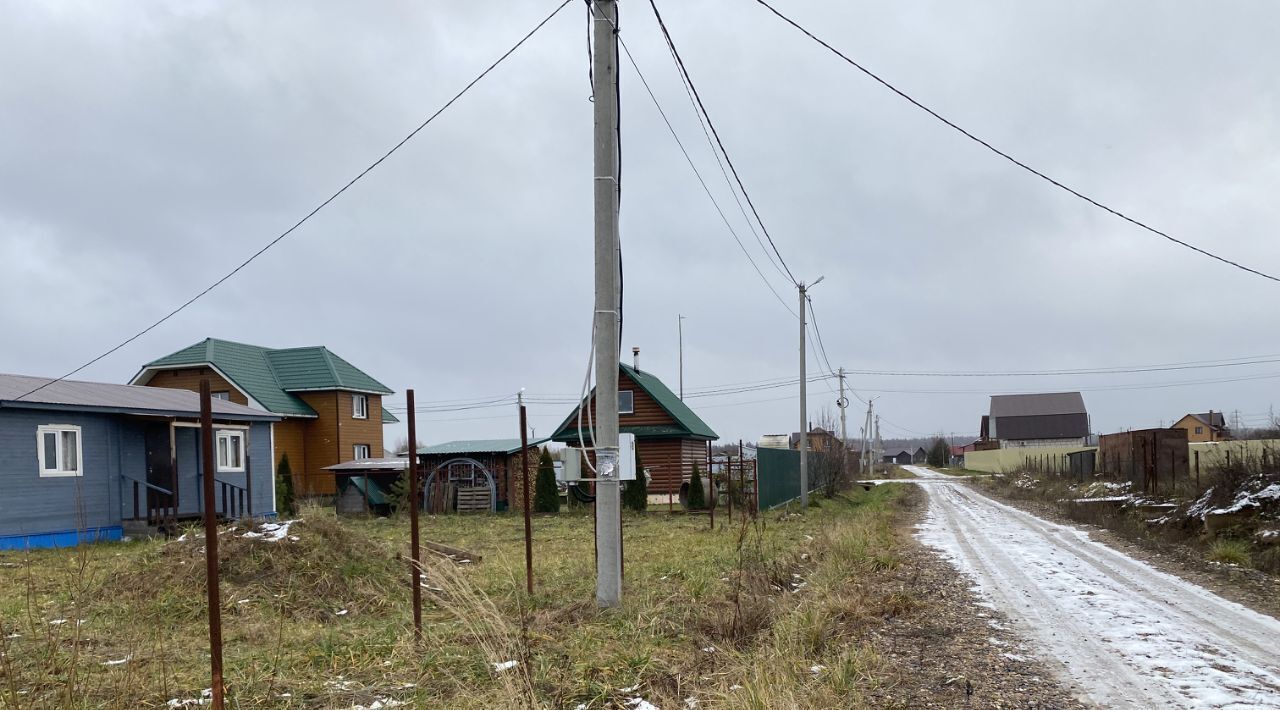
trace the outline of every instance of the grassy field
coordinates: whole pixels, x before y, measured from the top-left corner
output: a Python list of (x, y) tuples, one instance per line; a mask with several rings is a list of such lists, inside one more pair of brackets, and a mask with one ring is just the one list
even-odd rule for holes
[[(912, 604), (898, 592), (865, 584), (898, 564), (900, 485), (822, 500), (805, 515), (774, 511), (754, 524), (721, 525), (711, 532), (706, 517), (649, 513), (625, 517), (625, 603), (619, 610), (599, 611), (594, 604), (592, 519), (577, 512), (534, 518), (536, 594), (524, 595), (522, 523), (517, 515), (424, 517), (423, 538), (467, 549), (482, 558), (463, 563), (433, 555), (426, 565), (424, 642), (412, 642), (406, 519), (336, 520), (330, 510), (307, 509), (278, 543), (243, 537), (243, 527), (221, 533), (226, 680), (232, 707), (388, 707), (398, 703), (456, 707), (617, 707), (639, 696), (660, 707), (685, 707), (689, 697), (701, 707), (849, 707), (891, 675), (867, 640), (867, 630)], [(149, 541), (0, 555), (0, 705), (8, 707), (194, 707), (209, 684), (202, 539), (193, 530), (183, 540)]]

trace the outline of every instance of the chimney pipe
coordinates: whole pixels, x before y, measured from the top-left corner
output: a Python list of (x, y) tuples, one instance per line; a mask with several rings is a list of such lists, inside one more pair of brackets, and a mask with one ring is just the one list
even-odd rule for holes
[(640, 347), (632, 347), (633, 359), (633, 367), (638, 373), (640, 370), (639, 359)]

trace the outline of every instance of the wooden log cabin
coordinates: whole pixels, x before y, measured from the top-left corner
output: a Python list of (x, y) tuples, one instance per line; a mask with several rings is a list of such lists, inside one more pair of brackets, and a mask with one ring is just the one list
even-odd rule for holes
[[(654, 374), (619, 363), (619, 432), (635, 434), (638, 456), (650, 476), (648, 491), (652, 494), (679, 493), (692, 474), (695, 464), (705, 471), (707, 443), (718, 439), (718, 435)], [(582, 418), (582, 431), (579, 430), (579, 407), (575, 407), (551, 437), (552, 441), (579, 448), (582, 441), (590, 442), (586, 412)], [(588, 399), (591, 420), (596, 421), (594, 389)]]

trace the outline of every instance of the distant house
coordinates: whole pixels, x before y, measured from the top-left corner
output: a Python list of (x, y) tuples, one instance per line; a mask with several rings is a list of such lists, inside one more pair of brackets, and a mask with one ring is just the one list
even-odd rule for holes
[[(621, 363), (618, 381), (619, 431), (636, 435), (637, 453), (649, 475), (648, 491), (653, 494), (679, 493), (682, 485), (691, 477), (695, 465), (705, 469), (707, 443), (718, 439), (718, 435), (655, 375)], [(575, 407), (553, 434), (551, 440), (577, 448), (591, 441), (587, 416), (578, 417), (579, 408)], [(588, 400), (591, 419), (595, 421), (594, 389)]]
[(922, 464), (927, 462), (928, 455), (926, 450), (922, 447), (918, 447), (912, 455), (912, 463), (917, 464)]
[(998, 441), (1000, 448), (1013, 448), (1033, 446), (1064, 446), (1087, 445), (1089, 436), (1089, 417), (1080, 392), (991, 395), (989, 415), (982, 424), (982, 431), (989, 439)]
[[(812, 452), (838, 452), (840, 448), (840, 439), (835, 433), (828, 431), (821, 427), (812, 427), (808, 433), (808, 450)], [(800, 432), (793, 432), (788, 439), (790, 449), (799, 450), (801, 436)]]
[(352, 460), (384, 457), (383, 425), (399, 421), (382, 407), (382, 398), (392, 390), (322, 346), (275, 349), (210, 338), (144, 365), (130, 384), (198, 391), (200, 380), (210, 378), (215, 397), (277, 415), (283, 420), (276, 426), (272, 457), (275, 464), (287, 453), (298, 496), (336, 494), (334, 474), (325, 467)]
[[(203, 510), (203, 465), (201, 458), (200, 402), (197, 393), (120, 385), (0, 374), (0, 478), (4, 483), (4, 495), (0, 497), (0, 549), (69, 546), (82, 541), (122, 539), (125, 527), (174, 529), (177, 521), (198, 516)], [(275, 516), (275, 491), (271, 445), (273, 424), (280, 416), (216, 399), (212, 404), (215, 433), (215, 510), (224, 518)]]
[(883, 463), (899, 465), (911, 465), (914, 461), (914, 457), (913, 452), (903, 449), (891, 454), (884, 455), (882, 459)]
[(1201, 414), (1186, 414), (1169, 428), (1174, 429), (1183, 429), (1187, 431), (1187, 436), (1190, 443), (1210, 442), (1231, 439), (1230, 429), (1226, 425), (1225, 416), (1220, 412), (1211, 411)]
[[(523, 510), (523, 478), (521, 474), (521, 442), (518, 438), (454, 441), (418, 448), (417, 455), (423, 472), (426, 509), (431, 512), (471, 512), (500, 511), (510, 509)], [(529, 440), (528, 463), (531, 480), (536, 476), (540, 455), (538, 447), (548, 438)], [(529, 495), (532, 501), (533, 490), (531, 486)]]
[(784, 434), (773, 434), (769, 435), (762, 435), (758, 442), (758, 448), (786, 449), (790, 448), (789, 439), (788, 435)]

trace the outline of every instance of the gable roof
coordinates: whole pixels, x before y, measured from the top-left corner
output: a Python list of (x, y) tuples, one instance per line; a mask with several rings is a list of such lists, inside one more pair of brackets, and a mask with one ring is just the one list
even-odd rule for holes
[[(619, 363), (620, 370), (663, 409), (673, 420), (672, 425), (628, 426), (620, 423), (619, 432), (649, 438), (664, 437), (687, 438), (706, 440), (715, 440), (720, 437), (656, 376), (648, 372), (638, 370), (623, 363)], [(577, 441), (579, 432), (576, 420), (579, 407), (575, 407), (552, 435), (551, 440), (559, 442)], [(594, 388), (586, 401), (594, 396)]]
[(990, 414), (991, 418), (1075, 414), (1087, 414), (1081, 392), (1064, 392), (1060, 393), (1044, 393), (1001, 395), (992, 395), (990, 399)]
[[(0, 374), (0, 408), (18, 408), (51, 409), (151, 416), (200, 417), (200, 398), (198, 393), (182, 390), (68, 380), (4, 374)], [(251, 421), (279, 421), (279, 416), (215, 398), (212, 402), (213, 417), (222, 420)], [(38, 386), (43, 388), (26, 395)]]
[[(488, 453), (513, 454), (517, 453), (522, 449), (520, 438), (504, 439), (466, 440), (454, 441), (422, 447), (417, 450), (417, 455), (445, 455), (475, 453)], [(529, 440), (527, 444), (531, 447), (545, 443), (549, 439), (545, 437), (540, 439)]]
[(1186, 415), (1194, 418), (1205, 424), (1215, 428), (1226, 428), (1225, 418), (1222, 412), (1215, 412), (1209, 413), (1193, 413)]
[[(317, 413), (294, 393), (311, 391), (340, 390), (387, 395), (392, 394), (392, 390), (322, 346), (276, 349), (211, 338), (207, 339), (146, 364), (133, 380), (132, 384), (145, 384), (157, 370), (206, 365), (211, 366), (254, 401), (269, 411), (285, 415), (314, 417)], [(383, 407), (383, 423), (393, 423), (399, 421)]]

